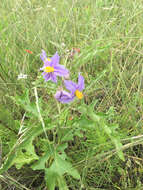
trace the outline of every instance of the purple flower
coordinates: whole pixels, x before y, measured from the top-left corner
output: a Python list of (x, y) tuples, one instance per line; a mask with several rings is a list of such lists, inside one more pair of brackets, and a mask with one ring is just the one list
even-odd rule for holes
[(40, 56), (41, 60), (44, 62), (44, 66), (41, 68), (39, 69), (45, 71), (42, 73), (43, 77), (45, 80), (46, 81), (52, 80), (52, 81), (56, 83), (57, 81), (57, 76), (63, 77), (69, 75), (69, 71), (62, 65), (59, 64), (60, 57), (57, 52), (55, 53), (53, 57), (49, 58), (48, 59), (46, 53), (43, 49), (42, 52), (42, 54)]
[(77, 84), (71, 81), (67, 80), (64, 81), (65, 86), (70, 92), (71, 93), (61, 90), (57, 91), (56, 95), (55, 93), (55, 98), (62, 103), (68, 103), (74, 100), (75, 97), (79, 98), (77, 99), (82, 99), (83, 97), (83, 95), (81, 91), (84, 89), (84, 78), (79, 74), (78, 78), (78, 82)]
[(58, 101), (64, 104), (64, 103), (68, 103), (72, 101), (74, 99), (74, 95), (73, 97), (71, 93), (70, 95), (70, 93), (63, 90), (58, 90), (54, 96)]
[(64, 81), (65, 87), (71, 92), (72, 96), (74, 96), (75, 98), (75, 95), (78, 99), (82, 99), (83, 97), (83, 95), (81, 91), (84, 89), (84, 80), (83, 76), (80, 75), (80, 72), (78, 78), (78, 83), (75, 83), (71, 81), (67, 80)]

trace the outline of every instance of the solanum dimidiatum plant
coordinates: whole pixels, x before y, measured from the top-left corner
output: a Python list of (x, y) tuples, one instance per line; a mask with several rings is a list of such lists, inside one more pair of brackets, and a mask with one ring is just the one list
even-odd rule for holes
[[(57, 185), (60, 190), (68, 190), (65, 178), (66, 174), (71, 176), (79, 181), (81, 177), (80, 176), (81, 168), (75, 168), (76, 164), (73, 165), (71, 158), (67, 157), (68, 142), (74, 141), (74, 136), (83, 137), (84, 132), (88, 133), (91, 132), (96, 134), (96, 140), (98, 145), (105, 135), (104, 142), (111, 140), (112, 144), (116, 147), (118, 155), (123, 160), (124, 158), (121, 149), (120, 137), (116, 138), (117, 134), (115, 130), (110, 128), (105, 118), (94, 112), (94, 106), (88, 106), (81, 101), (84, 97), (83, 91), (85, 87), (84, 84), (84, 77), (78, 72), (78, 79), (77, 83), (70, 80), (68, 80), (71, 75), (68, 69), (59, 64), (60, 58), (57, 52), (52, 58), (47, 58), (45, 51), (43, 49), (40, 57), (44, 64), (41, 69), (44, 80), (48, 85), (47, 86), (49, 94), (54, 94), (51, 97), (55, 108), (49, 104), (47, 108), (43, 99), (39, 97), (36, 85), (31, 92), (27, 88), (22, 96), (11, 97), (13, 101), (25, 111), (22, 125), (20, 123), (20, 128), (17, 142), (11, 150), (0, 169), (0, 175), (6, 171), (14, 164), (19, 169), (26, 164), (29, 164), (33, 170), (43, 170), (45, 173), (45, 180), (47, 189), (54, 190)], [(67, 121), (71, 114), (70, 106), (75, 99), (80, 101), (78, 105), (80, 105), (77, 109), (79, 116), (72, 121)], [(58, 87), (57, 82), (61, 79), (63, 86)], [(35, 96), (35, 101), (32, 97), (32, 103), (30, 94)]]

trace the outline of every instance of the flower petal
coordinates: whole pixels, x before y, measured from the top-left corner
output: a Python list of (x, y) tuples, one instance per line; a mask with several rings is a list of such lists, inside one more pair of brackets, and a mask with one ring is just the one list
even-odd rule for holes
[(40, 56), (41, 60), (44, 62), (44, 66), (42, 67), (45, 67), (50, 66), (51, 60), (47, 58), (47, 57), (46, 53), (43, 49), (42, 52)]
[(46, 53), (43, 49), (42, 52), (40, 56), (41, 59), (44, 63), (44, 60), (48, 59), (47, 58), (47, 57)]
[(58, 76), (66, 76), (70, 73), (69, 72), (63, 65), (58, 65), (54, 66), (54, 74)]
[(78, 79), (78, 90), (81, 91), (84, 89), (84, 77), (79, 74)]
[(68, 103), (72, 101), (73, 101), (74, 97), (75, 96), (71, 96), (73, 95), (65, 91), (61, 90), (59, 92), (58, 90), (54, 96), (57, 100), (64, 104), (64, 103)]
[(70, 91), (72, 92), (73, 95), (74, 93), (77, 88), (77, 84), (73, 82), (68, 80), (64, 80), (65, 87)]
[(57, 52), (56, 52), (51, 59), (51, 61), (50, 66), (54, 66), (59, 64), (60, 58), (60, 57)]
[(46, 72), (42, 72), (43, 77), (45, 74), (46, 76)]
[(55, 83), (57, 83), (57, 78), (55, 74), (53, 73), (51, 73), (51, 80)]
[(48, 81), (51, 80), (51, 76), (50, 73), (43, 72), (42, 74), (44, 79), (46, 80), (44, 81)]

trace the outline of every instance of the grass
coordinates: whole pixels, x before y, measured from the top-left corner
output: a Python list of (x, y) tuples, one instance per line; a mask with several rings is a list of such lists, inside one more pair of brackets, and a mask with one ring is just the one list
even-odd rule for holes
[[(33, 0), (29, 0), (25, 1), (21, 0), (1, 0), (0, 9), (0, 108), (0, 131), (1, 147), (0, 151), (1, 155), (0, 159), (2, 164), (19, 138), (18, 133), (22, 118), (24, 118), (24, 125), (31, 126), (41, 126), (40, 122), (35, 119), (31, 114), (24, 116), (28, 109), (36, 109), (36, 103), (34, 91), (34, 87), (37, 88), (41, 109), (41, 113), (45, 123), (50, 123), (51, 126), (62, 126), (60, 130), (56, 127), (48, 133), (48, 138), (54, 139), (54, 141), (60, 145), (65, 125), (67, 125), (74, 135), (74, 141), (69, 139), (68, 146), (65, 151), (74, 166), (79, 172), (81, 177), (80, 180), (73, 179), (70, 175), (65, 177), (67, 185), (70, 190), (78, 189), (82, 190), (103, 189), (113, 189), (118, 190), (131, 189), (138, 190), (143, 188), (142, 146), (143, 140), (142, 136), (143, 130), (142, 124), (143, 112), (143, 68), (142, 64), (143, 60), (143, 25), (142, 21), (143, 17), (143, 6), (141, 1), (133, 0), (88, 0), (84, 1), (80, 0), (48, 0), (39, 1)], [(64, 106), (55, 102), (52, 93), (56, 91), (54, 83), (44, 83), (39, 70), (42, 64), (40, 58), (41, 49), (44, 49), (50, 58), (57, 50), (61, 58), (61, 64), (64, 64), (71, 72), (71, 78), (76, 82), (78, 73), (81, 72), (85, 79), (85, 83), (84, 100), (80, 102), (76, 101), (69, 105)], [(28, 163), (18, 170), (13, 166), (2, 175), (0, 177), (2, 189), (9, 189), (11, 184), (18, 189), (42, 189), (47, 188), (43, 179), (43, 171), (33, 171)], [(124, 161), (120, 159), (112, 142), (112, 138), (108, 138), (98, 126), (94, 126), (91, 122), (92, 118), (80, 110), (84, 103), (90, 107), (94, 103), (94, 111), (98, 114), (104, 115), (107, 123), (112, 124), (118, 124), (116, 136), (120, 138), (125, 159)], [(25, 89), (29, 90), (30, 102), (34, 103), (32, 108), (25, 108), (13, 101), (14, 96), (24, 97)], [(40, 155), (46, 151), (46, 140), (43, 133), (34, 140), (35, 144), (36, 153)], [(26, 79), (17, 80), (17, 76), (21, 73), (27, 74), (28, 78)], [(71, 57), (70, 54), (73, 48), (80, 48), (80, 52)], [(32, 54), (27, 54), (26, 49), (31, 50)], [(60, 123), (55, 123), (57, 118)], [(61, 137), (57, 140), (57, 134)], [(67, 119), (72, 117), (71, 121)], [(81, 129), (83, 134), (80, 134)]]

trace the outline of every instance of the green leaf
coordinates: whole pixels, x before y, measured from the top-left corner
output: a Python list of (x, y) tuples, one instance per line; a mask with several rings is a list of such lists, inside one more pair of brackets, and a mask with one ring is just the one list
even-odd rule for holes
[(112, 133), (111, 129), (106, 125), (102, 126), (104, 127), (104, 131), (110, 136)]
[(49, 146), (49, 147), (45, 155), (39, 158), (39, 160), (35, 163), (33, 164), (31, 168), (34, 170), (40, 170), (45, 169), (46, 165), (46, 163), (50, 157), (54, 158), (55, 154), (59, 152), (61, 153), (63, 158), (65, 159), (67, 157), (64, 151), (67, 147), (68, 146), (67, 143), (66, 143), (59, 145), (56, 149), (55, 151), (54, 146), (49, 145), (48, 143), (47, 146)]
[(122, 145), (120, 141), (120, 137), (119, 136), (115, 130), (117, 128), (116, 124), (115, 126), (109, 126), (103, 123), (102, 126), (105, 132), (109, 137), (115, 146), (117, 150), (118, 155), (121, 160), (125, 161), (125, 159), (123, 153), (121, 149)]
[(51, 154), (49, 151), (35, 163), (33, 164), (31, 168), (34, 170), (38, 170), (45, 169), (45, 164), (50, 157), (51, 155)]
[(112, 140), (114, 143), (117, 150), (118, 155), (121, 160), (125, 161), (124, 155), (122, 150), (121, 149), (122, 145), (119, 138), (117, 137), (115, 138), (112, 139)]
[[(54, 160), (50, 168), (45, 168), (45, 176), (46, 182), (48, 189), (53, 190), (54, 190), (57, 183), (60, 189), (61, 190), (68, 190), (66, 183), (63, 176), (64, 174), (68, 174), (77, 179), (80, 179), (80, 176), (78, 172), (75, 168), (73, 168), (71, 163), (65, 160), (65, 157), (63, 155), (59, 155), (59, 154), (55, 152), (54, 155)], [(43, 165), (42, 166), (43, 168)]]
[(55, 159), (55, 160), (52, 165), (51, 168), (51, 169), (57, 173), (62, 176), (63, 175), (66, 173), (70, 175), (76, 179), (80, 179), (80, 176), (78, 172), (75, 168), (73, 168), (71, 163), (67, 161), (65, 161), (62, 157), (62, 155), (60, 155), (56, 154)]
[(63, 136), (62, 134), (61, 142), (66, 141), (74, 140), (73, 139), (73, 130), (72, 129), (68, 130), (70, 129), (64, 129), (63, 131), (62, 129)]
[(1, 167), (0, 170), (0, 174), (4, 173), (6, 171), (12, 166), (12, 162), (16, 156), (14, 151), (11, 152), (11, 153), (7, 158), (4, 163)]
[(46, 182), (48, 189), (53, 190), (54, 190), (57, 183), (60, 189), (61, 190), (68, 190), (68, 188), (65, 181), (63, 176), (64, 174), (68, 174), (75, 178), (76, 179), (80, 179), (80, 176), (78, 172), (75, 168), (72, 167), (72, 164), (64, 159), (63, 156), (56, 153), (55, 152), (55, 157), (54, 161), (51, 166), (51, 167), (47, 169), (46, 167), (45, 170), (45, 174)]
[(29, 91), (27, 88), (26, 91), (21, 96), (17, 95), (15, 97), (9, 96), (17, 105), (20, 105), (28, 112), (27, 115), (33, 116), (33, 115), (37, 117), (39, 117), (35, 103), (31, 103), (29, 96)]
[(32, 143), (32, 140), (30, 140), (28, 144), (26, 144), (28, 145), (23, 147), (25, 148), (21, 148), (17, 153), (16, 157), (13, 161), (13, 164), (15, 164), (17, 169), (19, 169), (25, 164), (30, 164), (30, 162), (31, 162), (38, 159), (38, 157), (35, 152), (34, 149), (34, 147)]
[(55, 190), (55, 187), (58, 185), (60, 189), (61, 190), (68, 190), (68, 188), (64, 179), (64, 177), (59, 175), (54, 171), (50, 168), (46, 169), (45, 170), (45, 174), (46, 184), (49, 190)]
[(66, 184), (65, 180), (63, 176), (58, 176), (57, 179), (60, 190), (69, 190)]
[[(43, 128), (41, 127), (34, 127), (36, 126), (32, 127), (25, 133), (24, 133), (22, 137), (17, 144), (13, 146), (13, 147), (7, 156), (7, 157), (4, 163), (0, 169), (0, 174), (1, 174), (6, 171), (11, 167), (14, 162), (14, 160), (16, 157), (16, 153), (19, 153), (20, 150), (25, 149), (26, 146), (29, 150), (28, 146), (30, 142), (31, 143), (34, 139), (36, 137), (42, 133), (43, 133)], [(50, 126), (45, 126), (49, 129), (48, 127)]]
[(55, 190), (56, 183), (57, 179), (57, 175), (56, 172), (55, 172), (49, 168), (50, 169), (45, 169), (45, 174), (46, 184), (49, 190)]
[(88, 129), (90, 129), (94, 127), (95, 126), (95, 122), (93, 122), (93, 121), (86, 118), (87, 117), (82, 116), (80, 120), (78, 121), (80, 129), (80, 130), (83, 129), (86, 131)]

